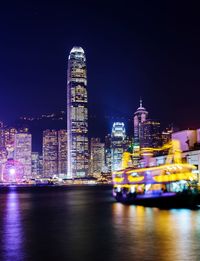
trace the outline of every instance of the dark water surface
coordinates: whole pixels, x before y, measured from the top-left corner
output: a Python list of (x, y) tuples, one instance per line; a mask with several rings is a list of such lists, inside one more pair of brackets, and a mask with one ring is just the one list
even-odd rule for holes
[(168, 261), (173, 260), (200, 260), (200, 210), (175, 209), (171, 210), (161, 210), (154, 208), (147, 208), (140, 206), (133, 206), (123, 205), (114, 201), (109, 187), (74, 187), (56, 188), (51, 187), (47, 188), (31, 188), (21, 189), (11, 188), (6, 191), (0, 192), (0, 261), (22, 261), (27, 260), (36, 261), (55, 260), (53, 261), (88, 260), (99, 260), (103, 261), (110, 260), (132, 260), (164, 260)]

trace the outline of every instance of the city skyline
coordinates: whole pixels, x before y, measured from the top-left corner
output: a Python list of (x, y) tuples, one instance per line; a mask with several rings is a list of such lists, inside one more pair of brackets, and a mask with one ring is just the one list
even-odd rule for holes
[[(2, 30), (0, 78), (1, 94), (4, 98), (0, 106), (0, 119), (5, 122), (12, 122), (20, 116), (28, 114), (35, 115), (54, 111), (65, 108), (66, 98), (65, 94), (66, 78), (66, 58), (73, 45), (81, 45), (87, 54), (88, 66), (88, 87), (90, 95), (90, 108), (101, 117), (106, 114), (112, 115), (117, 113), (129, 117), (138, 105), (138, 100), (140, 96), (144, 99), (146, 108), (150, 108), (156, 119), (161, 119), (165, 123), (176, 123), (180, 128), (193, 127), (199, 127), (200, 121), (194, 113), (200, 110), (198, 98), (199, 91), (198, 87), (200, 83), (197, 63), (200, 55), (198, 47), (199, 40), (198, 16), (194, 7), (187, 7), (182, 5), (183, 10), (179, 12), (176, 5), (168, 1), (168, 5), (157, 0), (155, 4), (141, 3), (133, 3), (126, 6), (112, 5), (112, 1), (104, 7), (104, 2), (97, 4), (98, 10), (88, 0), (83, 4), (80, 0), (76, 5), (69, 1), (58, 6), (50, 4), (46, 10), (46, 5), (36, 1), (25, 4), (22, 9), (14, 5), (10, 6), (5, 2), (1, 8)], [(79, 16), (78, 20), (66, 11), (76, 8)], [(186, 21), (182, 21), (184, 14), (190, 18)], [(193, 30), (197, 34), (192, 34)]]
[(0, 261), (62, 261), (85, 260), (89, 261), (178, 260), (200, 260), (200, 248), (198, 239), (200, 234), (200, 123), (199, 113), (200, 79), (200, 19), (198, 3), (169, 0), (164, 1), (134, 0), (123, 1), (109, 0), (81, 0), (53, 1), (25, 0), (15, 1), (1, 1), (0, 16), (0, 99), (0, 233)]

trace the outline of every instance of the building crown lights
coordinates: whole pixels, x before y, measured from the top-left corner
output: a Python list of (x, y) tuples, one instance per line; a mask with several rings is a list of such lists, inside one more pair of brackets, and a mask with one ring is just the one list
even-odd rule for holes
[(77, 53), (77, 52), (85, 54), (84, 53), (84, 51), (82, 47), (74, 46), (70, 52), (70, 54), (73, 53)]

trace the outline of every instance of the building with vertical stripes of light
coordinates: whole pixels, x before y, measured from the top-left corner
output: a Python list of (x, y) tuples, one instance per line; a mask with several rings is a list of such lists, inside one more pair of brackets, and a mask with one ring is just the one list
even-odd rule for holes
[(28, 131), (19, 132), (15, 134), (14, 143), (14, 159), (15, 161), (20, 163), (23, 168), (23, 170), (21, 169), (19, 170), (20, 172), (23, 171), (23, 176), (25, 179), (29, 179), (32, 178), (32, 136)]
[(84, 51), (81, 47), (73, 47), (69, 54), (68, 63), (67, 90), (67, 123), (68, 145), (67, 153), (68, 153), (68, 178), (84, 177), (88, 175), (89, 156), (88, 141), (88, 104), (87, 85), (86, 62), (86, 57)]
[(57, 131), (55, 130), (47, 130), (43, 131), (43, 176), (46, 177), (53, 177), (53, 176), (58, 174), (58, 144)]

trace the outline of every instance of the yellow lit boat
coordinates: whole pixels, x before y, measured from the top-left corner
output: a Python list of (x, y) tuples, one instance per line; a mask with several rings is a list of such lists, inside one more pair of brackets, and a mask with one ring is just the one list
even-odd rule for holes
[[(172, 151), (175, 155), (173, 163), (169, 163), (169, 157), (167, 160), (166, 164), (158, 166), (149, 166), (142, 168), (127, 167), (124, 169), (119, 171), (113, 172), (112, 176), (113, 180), (113, 195), (116, 199), (118, 201), (126, 203), (130, 203), (149, 206), (172, 207), (193, 207), (198, 205), (198, 200), (199, 194), (197, 188), (197, 171), (195, 171), (196, 167), (190, 164), (180, 162), (181, 158), (179, 154), (180, 150)], [(142, 156), (146, 156), (148, 151), (148, 162), (150, 154), (150, 147), (142, 151)], [(172, 146), (174, 145), (174, 140)], [(172, 160), (171, 153), (170, 155)]]

